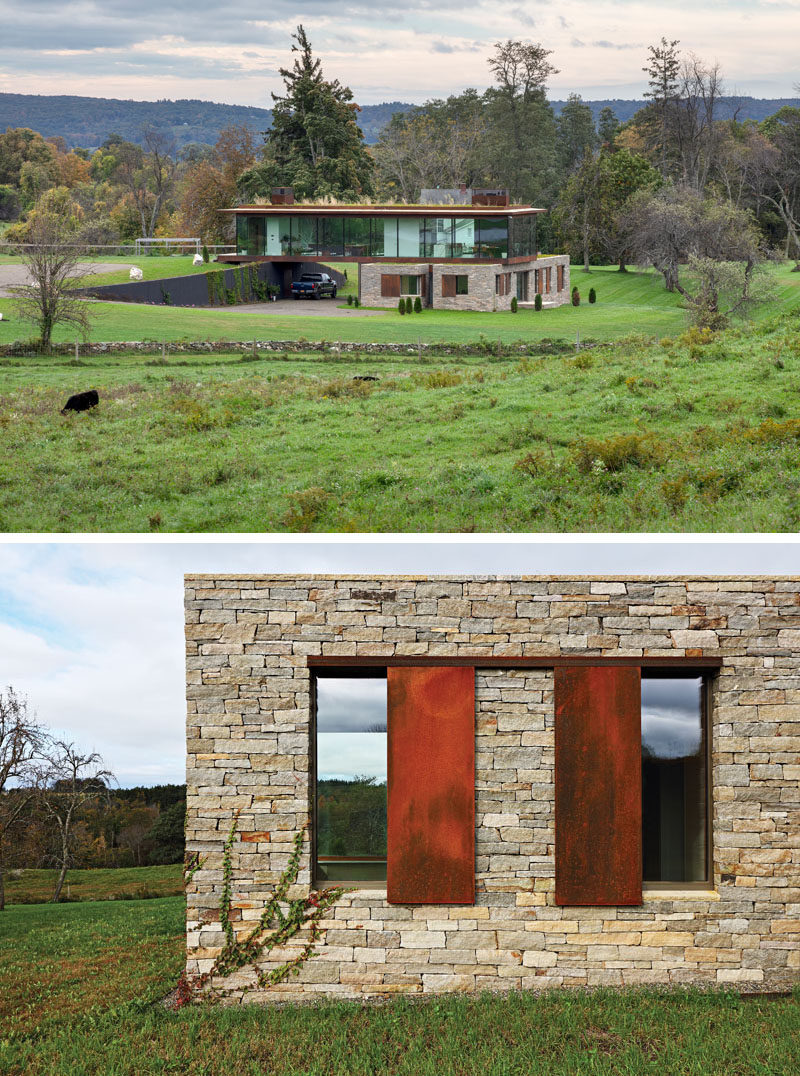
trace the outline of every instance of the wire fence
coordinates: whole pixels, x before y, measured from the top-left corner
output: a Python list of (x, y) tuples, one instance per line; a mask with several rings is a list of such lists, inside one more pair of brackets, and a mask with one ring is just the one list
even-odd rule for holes
[[(169, 256), (183, 252), (179, 247), (166, 245), (167, 241), (154, 240), (152, 245), (148, 245), (147, 249), (137, 249), (136, 243), (124, 244), (64, 244), (68, 247), (78, 249), (87, 256), (114, 256), (133, 257)], [(0, 241), (0, 254), (17, 255), (34, 248), (32, 244), (4, 242)], [(207, 244), (207, 249), (212, 256), (236, 252), (236, 246), (232, 244)], [(195, 240), (182, 241), (186, 245), (188, 254), (196, 251)]]

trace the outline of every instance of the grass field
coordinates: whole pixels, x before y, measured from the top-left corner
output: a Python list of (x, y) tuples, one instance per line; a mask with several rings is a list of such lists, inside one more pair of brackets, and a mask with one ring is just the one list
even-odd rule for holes
[[(587, 275), (573, 269), (573, 280), (585, 296), (579, 308), (567, 305), (549, 310), (490, 313), (431, 310), (403, 316), (393, 310), (366, 319), (347, 308), (347, 315), (333, 319), (313, 314), (314, 304), (297, 304), (302, 317), (248, 311), (246, 307), (218, 309), (196, 309), (111, 303), (94, 303), (91, 338), (98, 341), (171, 340), (335, 340), (351, 342), (477, 342), (482, 336), (492, 343), (522, 341), (534, 347), (543, 339), (610, 341), (631, 331), (658, 337), (679, 333), (685, 326), (685, 314), (678, 293), (667, 293), (658, 277), (651, 273), (618, 273), (614, 268), (597, 268)], [(778, 294), (774, 302), (762, 311), (759, 320), (800, 308), (800, 274), (792, 274), (788, 263), (774, 270)], [(0, 299), (4, 319), (0, 324), (0, 345), (34, 336), (32, 328), (17, 319), (14, 300)], [(57, 327), (53, 339), (72, 341), (74, 331)], [(584, 301), (590, 285), (596, 288), (598, 300), (594, 306)], [(176, 257), (148, 261), (170, 263), (181, 261)]]
[[(292, 355), (253, 359), (248, 353), (188, 357), (98, 356), (75, 362), (64, 358), (8, 359), (0, 366), (0, 526), (7, 531), (794, 531), (800, 526), (800, 323), (796, 315), (708, 337), (686, 334), (654, 342), (638, 333), (582, 353), (531, 350), (528, 357), (487, 355), (454, 359), (381, 356)], [(65, 417), (58, 413), (68, 393), (95, 386), (102, 404), (92, 412)], [(355, 381), (365, 373), (379, 381)]]
[[(73, 869), (68, 872), (62, 895), (63, 899), (71, 901), (89, 901), (171, 896), (183, 893), (183, 868), (181, 863), (162, 866), (87, 870)], [(48, 902), (51, 898), (58, 871), (53, 869), (28, 869), (6, 877), (5, 889), (7, 904), (27, 904)]]
[(0, 1072), (12, 1076), (139, 1076), (187, 1073), (209, 1076), (227, 1072), (247, 1076), (370, 1076), (387, 1071), (394, 1076), (651, 1076), (793, 1076), (797, 1071), (800, 993), (784, 998), (743, 998), (733, 993), (652, 990), (526, 993), (473, 997), (444, 996), (417, 1003), (402, 999), (374, 1007), (342, 1002), (278, 1008), (202, 1006), (170, 1012), (159, 1003), (174, 985), (183, 962), (183, 900), (177, 896), (158, 900), (23, 907), (15, 905), (0, 915)]

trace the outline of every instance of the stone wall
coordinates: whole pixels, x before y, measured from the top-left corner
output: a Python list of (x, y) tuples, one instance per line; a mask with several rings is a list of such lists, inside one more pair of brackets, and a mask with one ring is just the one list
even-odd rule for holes
[[(361, 889), (343, 897), (328, 918), (325, 943), (295, 979), (268, 992), (250, 991), (247, 1000), (335, 996), (362, 997), (472, 989), (644, 983), (734, 984), (750, 989), (781, 989), (796, 981), (800, 972), (800, 679), (800, 579), (632, 578), (221, 577), (191, 576), (186, 579), (188, 735), (188, 848), (206, 857), (188, 890), (188, 972), (207, 971), (223, 940), (219, 922), (223, 843), (237, 809), (241, 838), (234, 847), (233, 918), (237, 930), (250, 927), (286, 865), (295, 833), (310, 813), (308, 656), (475, 656), (562, 655), (722, 657), (722, 668), (712, 681), (713, 887), (706, 890), (647, 887), (641, 907), (562, 909), (553, 900), (553, 675), (551, 670), (476, 668), (476, 906), (389, 906), (383, 888)], [(306, 855), (294, 895), (307, 894), (311, 873)], [(225, 983), (243, 989), (253, 978), (244, 971)]]
[[(432, 297), (423, 298), (423, 305), (431, 305), (437, 309), (488, 311), (510, 309), (512, 297), (516, 296), (517, 273), (529, 272), (529, 300), (532, 305), (535, 297), (533, 270), (552, 267), (550, 293), (544, 296), (545, 303), (554, 306), (570, 301), (569, 257), (565, 255), (550, 255), (524, 262), (508, 264), (502, 262), (484, 263), (431, 263), (432, 283)], [(398, 301), (381, 295), (381, 276), (388, 273), (420, 275), (421, 267), (419, 262), (406, 264), (368, 263), (360, 265), (359, 297), (362, 304), (369, 307), (396, 307)], [(468, 281), (468, 294), (447, 297), (442, 294), (442, 278), (445, 274), (466, 276)], [(496, 293), (496, 277), (504, 273), (510, 274), (510, 288), (504, 296)], [(556, 265), (565, 266), (563, 288), (558, 291)]]

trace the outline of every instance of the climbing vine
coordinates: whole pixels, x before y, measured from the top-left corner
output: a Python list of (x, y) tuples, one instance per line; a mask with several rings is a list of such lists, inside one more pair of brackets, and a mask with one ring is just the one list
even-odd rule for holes
[[(209, 971), (190, 979), (184, 971), (180, 977), (175, 996), (175, 1005), (179, 1007), (190, 1002), (194, 994), (216, 978), (224, 978), (247, 966), (253, 967), (258, 988), (266, 989), (298, 974), (302, 965), (316, 953), (315, 946), (323, 934), (320, 923), (328, 909), (348, 890), (340, 886), (313, 892), (291, 901), (287, 894), (297, 878), (309, 823), (305, 823), (295, 836), (289, 861), (254, 927), (243, 939), (238, 938), (230, 917), (233, 883), (232, 853), (235, 842), (239, 815), (237, 810), (223, 847), (222, 884), (219, 909), (221, 926), (227, 940)], [(297, 955), (275, 968), (266, 971), (257, 969), (256, 962), (265, 959), (273, 949), (284, 946), (304, 928), (308, 928), (307, 940)], [(211, 992), (216, 996), (224, 996), (226, 990), (217, 987)]]

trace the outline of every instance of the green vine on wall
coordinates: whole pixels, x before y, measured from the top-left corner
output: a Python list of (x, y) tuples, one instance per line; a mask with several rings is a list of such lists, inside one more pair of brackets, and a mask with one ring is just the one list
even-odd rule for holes
[[(233, 882), (232, 856), (240, 812), (236, 811), (223, 848), (222, 885), (220, 900), (220, 922), (226, 941), (221, 951), (208, 971), (191, 979), (183, 972), (176, 989), (175, 1006), (180, 1007), (192, 1000), (193, 996), (215, 978), (224, 978), (247, 966), (253, 967), (259, 989), (266, 989), (299, 974), (301, 966), (316, 953), (315, 946), (323, 934), (320, 924), (326, 913), (347, 890), (340, 886), (319, 891), (313, 890), (306, 896), (289, 901), (287, 893), (298, 877), (304, 844), (309, 824), (305, 823), (295, 836), (289, 861), (254, 927), (243, 939), (238, 937), (230, 917)], [(257, 969), (256, 962), (265, 959), (273, 949), (284, 946), (304, 928), (308, 928), (308, 935), (305, 943), (296, 956), (273, 969), (265, 971)], [(224, 989), (216, 988), (213, 992), (217, 997), (225, 995)]]

